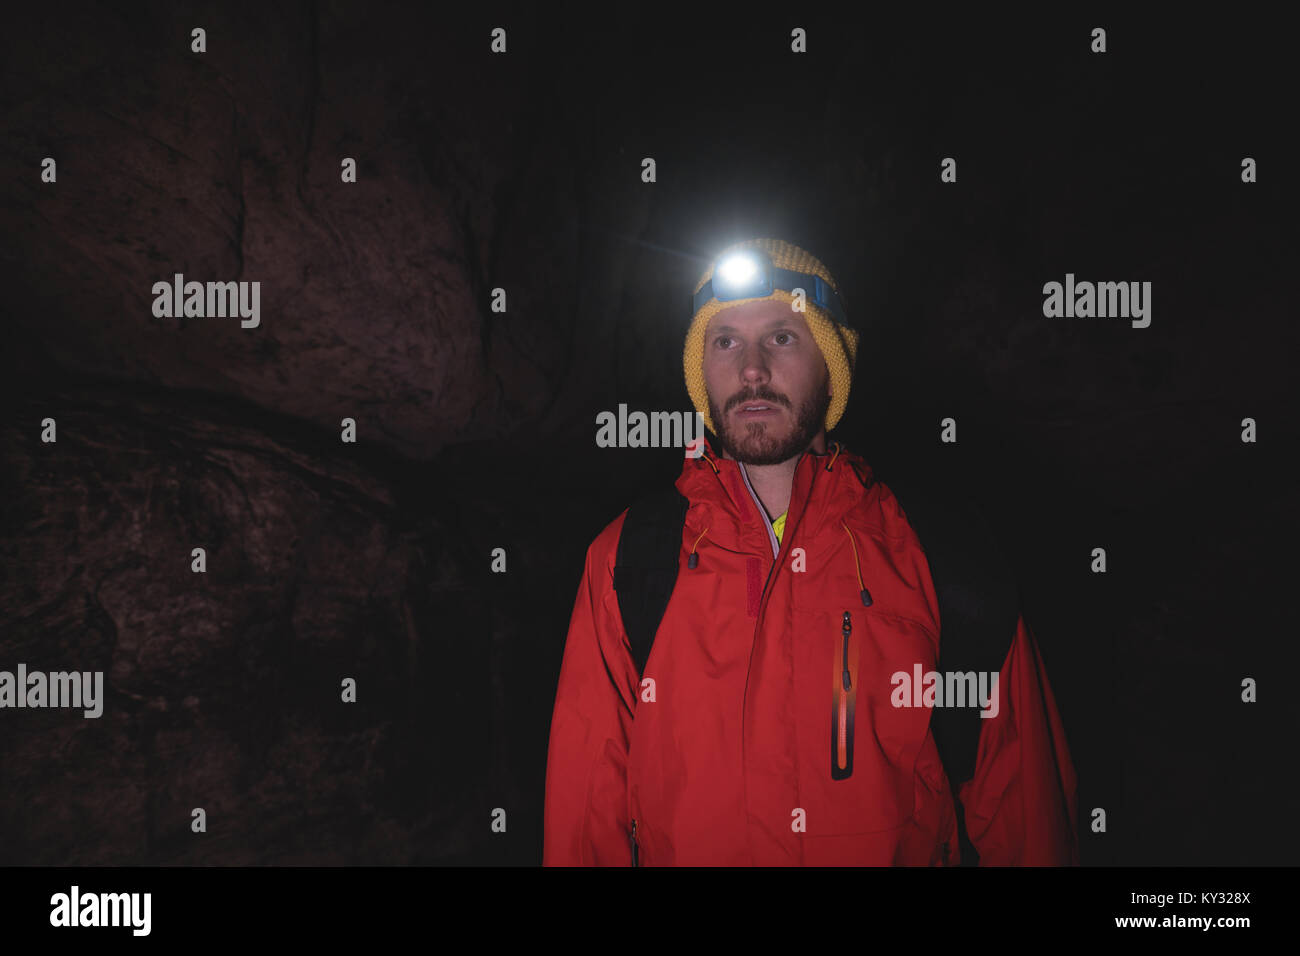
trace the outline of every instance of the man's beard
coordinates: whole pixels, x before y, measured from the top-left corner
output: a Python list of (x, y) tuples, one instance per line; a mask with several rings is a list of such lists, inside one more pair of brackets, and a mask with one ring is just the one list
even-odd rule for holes
[[(720, 429), (716, 434), (719, 448), (729, 457), (748, 465), (773, 465), (783, 463), (807, 450), (813, 439), (823, 427), (830, 401), (829, 382), (824, 380), (820, 392), (804, 402), (797, 415), (794, 429), (784, 441), (770, 435), (771, 422), (760, 420), (735, 426), (719, 412), (711, 397), (709, 401), (711, 419)], [(788, 400), (772, 391), (760, 389), (755, 392), (743, 395), (729, 403), (729, 410), (744, 404), (759, 401), (790, 408)]]

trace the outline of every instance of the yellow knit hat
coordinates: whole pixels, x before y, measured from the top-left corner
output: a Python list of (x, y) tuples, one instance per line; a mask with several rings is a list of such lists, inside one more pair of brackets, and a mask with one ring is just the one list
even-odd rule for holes
[[(828, 433), (840, 420), (848, 400), (859, 337), (857, 330), (837, 323), (829, 312), (814, 302), (810, 293), (805, 299), (804, 318), (825, 360), (829, 374), (830, 401), (824, 423)], [(729, 307), (750, 302), (771, 300), (792, 303), (795, 295), (783, 289), (775, 289), (766, 296), (720, 301), (715, 297), (708, 300), (695, 313), (686, 336), (683, 360), (686, 384), (690, 398), (708, 430), (716, 435), (717, 431), (711, 419), (703, 369), (704, 341), (709, 321), (713, 316)], [(757, 248), (766, 254), (774, 267), (820, 276), (838, 294), (839, 290), (826, 266), (810, 253), (790, 243), (776, 239), (759, 238), (739, 242), (722, 250), (696, 284), (694, 293), (698, 293), (711, 278), (717, 262), (730, 252), (747, 248)]]

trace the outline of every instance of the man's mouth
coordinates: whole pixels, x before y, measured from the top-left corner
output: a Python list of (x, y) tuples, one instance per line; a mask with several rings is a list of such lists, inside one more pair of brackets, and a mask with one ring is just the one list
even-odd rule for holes
[(736, 414), (742, 417), (755, 417), (776, 412), (776, 407), (767, 402), (752, 402), (739, 405), (736, 409)]

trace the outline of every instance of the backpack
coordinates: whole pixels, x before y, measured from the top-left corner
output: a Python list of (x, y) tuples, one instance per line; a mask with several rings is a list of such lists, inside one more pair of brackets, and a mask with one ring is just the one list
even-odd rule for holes
[[(923, 546), (937, 594), (941, 620), (938, 672), (1000, 672), (1017, 627), (1020, 602), (1014, 577), (984, 514), (968, 500), (940, 492), (925, 483), (885, 482), (894, 493)], [(678, 574), (683, 528), (688, 502), (672, 484), (639, 498), (628, 510), (618, 544), (613, 582), (638, 673), (643, 673), (657, 629), (665, 613)], [(976, 865), (979, 858), (967, 835), (963, 813), (955, 789), (973, 776), (983, 719), (977, 707), (932, 708), (931, 726), (956, 807), (962, 865)]]

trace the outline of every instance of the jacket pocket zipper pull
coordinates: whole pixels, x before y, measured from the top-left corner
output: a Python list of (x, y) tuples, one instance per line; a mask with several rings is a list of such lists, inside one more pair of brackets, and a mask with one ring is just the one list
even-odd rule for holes
[(843, 660), (842, 665), (843, 669), (842, 678), (843, 690), (848, 691), (852, 689), (851, 678), (848, 656), (849, 652), (849, 643), (851, 632), (851, 619), (850, 612), (844, 612), (842, 629), (843, 637)]
[(636, 838), (637, 822), (635, 818), (631, 822), (631, 828), (630, 837), (632, 860), (632, 866), (636, 868), (639, 864), (638, 855), (638, 847)]
[(852, 628), (850, 612), (844, 611), (842, 621), (842, 642), (841, 681), (838, 687), (833, 684), (831, 735), (832, 780), (844, 780), (853, 774), (853, 700), (856, 695), (853, 689), (850, 662), (850, 645)]

